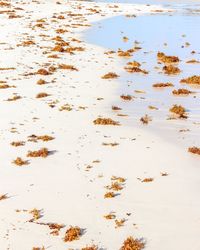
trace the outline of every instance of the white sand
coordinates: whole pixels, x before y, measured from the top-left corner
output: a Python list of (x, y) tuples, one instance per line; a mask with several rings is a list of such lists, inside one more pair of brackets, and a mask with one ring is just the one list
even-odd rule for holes
[[(7, 15), (0, 15), (0, 42), (6, 42), (0, 46), (1, 50), (0, 67), (16, 67), (16, 70), (2, 71), (0, 80), (7, 80), (8, 84), (17, 86), (16, 88), (0, 89), (0, 115), (1, 119), (0, 128), (0, 194), (8, 193), (9, 199), (0, 201), (0, 250), (30, 250), (34, 247), (43, 247), (53, 250), (80, 249), (85, 246), (94, 243), (103, 249), (114, 250), (119, 249), (126, 238), (131, 235), (138, 238), (143, 237), (146, 241), (146, 250), (173, 250), (177, 249), (186, 250), (190, 249), (195, 250), (200, 250), (200, 206), (199, 197), (200, 179), (199, 158), (188, 154), (186, 149), (179, 148), (162, 140), (154, 135), (148, 134), (139, 128), (127, 128), (123, 123), (125, 117), (117, 117), (115, 113), (111, 111), (112, 101), (118, 98), (117, 93), (118, 82), (114, 80), (110, 81), (101, 79), (102, 75), (110, 71), (120, 73), (118, 60), (109, 59), (104, 53), (105, 49), (84, 43), (70, 43), (76, 46), (83, 46), (87, 50), (70, 55), (65, 53), (54, 53), (60, 55), (60, 59), (50, 59), (42, 52), (50, 50), (56, 43), (50, 40), (56, 36), (55, 29), (62, 28), (71, 31), (61, 35), (65, 41), (69, 41), (69, 37), (79, 38), (80, 34), (74, 33), (87, 27), (73, 28), (64, 26), (70, 24), (66, 12), (70, 10), (74, 13), (89, 13), (88, 8), (99, 8), (105, 16), (98, 14), (85, 16), (89, 22), (120, 14), (137, 14), (153, 11), (162, 7), (146, 6), (118, 5), (120, 13), (115, 11), (106, 4), (83, 3), (62, 1), (60, 5), (53, 1), (43, 1), (36, 2), (26, 1), (12, 1), (13, 6), (25, 9), (16, 11), (17, 16), (22, 14), (23, 18), (8, 19)], [(28, 222), (33, 217), (27, 212), (16, 212), (15, 209), (30, 210), (34, 208), (42, 209), (42, 216), (37, 222), (49, 222), (62, 223), (67, 226), (60, 231), (59, 237), (51, 235), (48, 227)], [(17, 167), (12, 162), (17, 156), (27, 160), (26, 154), (30, 150), (37, 150), (44, 146), (54, 153), (46, 158), (31, 158), (28, 166)], [(71, 64), (77, 67), (79, 71), (58, 70), (49, 76), (34, 75), (25, 77), (24, 73), (36, 72), (40, 68), (44, 68), (45, 63), (56, 66), (60, 63)], [(114, 199), (104, 199), (104, 195), (107, 191), (104, 186), (110, 185), (112, 175), (120, 176), (126, 178), (124, 189)], [(79, 240), (68, 243), (63, 241), (64, 234), (70, 225), (82, 227), (86, 231)], [(101, 115), (120, 121), (121, 126), (95, 126), (92, 121)], [(53, 141), (36, 143), (27, 141), (27, 137), (32, 134), (41, 135), (47, 134), (56, 137)], [(115, 228), (114, 220), (106, 220), (103, 216), (112, 211), (116, 212), (116, 219), (127, 219), (123, 227)], [(40, 18), (46, 18), (46, 29), (31, 28)], [(33, 40), (38, 44), (27, 47), (15, 47), (28, 38)], [(21, 95), (22, 99), (12, 102), (4, 101), (15, 93)], [(26, 141), (25, 147), (11, 147), (10, 142), (19, 141)], [(72, 111), (59, 111), (60, 106), (67, 103), (72, 104)], [(40, 92), (46, 92), (52, 95), (40, 100), (34, 97)], [(154, 177), (154, 182), (143, 183), (136, 178), (144, 178)], [(103, 142), (116, 142), (120, 144), (116, 147), (102, 146)], [(49, 84), (39, 86), (36, 83), (39, 78), (45, 79)], [(57, 16), (62, 14), (66, 19), (56, 19), (54, 23), (51, 18), (55, 14)], [(53, 109), (49, 107), (47, 103), (58, 100)], [(169, 176), (161, 176), (161, 172), (168, 172)], [(17, 129), (17, 133), (10, 133), (13, 127)], [(78, 106), (86, 106), (86, 110), (80, 110)], [(41, 38), (40, 34), (49, 35)], [(11, 50), (3, 50), (10, 47), (14, 48)], [(86, 171), (88, 165), (93, 167)], [(79, 4), (83, 9), (78, 10)], [(99, 163), (92, 162), (99, 159)], [(105, 99), (96, 100), (101, 97)]]

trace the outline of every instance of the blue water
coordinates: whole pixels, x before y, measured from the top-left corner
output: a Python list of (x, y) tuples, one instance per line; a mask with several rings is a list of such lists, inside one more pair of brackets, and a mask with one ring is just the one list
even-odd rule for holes
[[(124, 113), (128, 115), (129, 123), (136, 124), (141, 116), (147, 114), (154, 119), (150, 126), (154, 129), (164, 128), (170, 132), (188, 128), (192, 131), (188, 137), (188, 143), (191, 143), (191, 138), (196, 145), (200, 139), (200, 129), (198, 123), (200, 124), (200, 89), (195, 89), (190, 86), (186, 86), (180, 83), (180, 79), (193, 75), (200, 75), (200, 64), (186, 64), (187, 60), (195, 59), (200, 61), (200, 37), (199, 33), (200, 27), (200, 14), (197, 10), (193, 11), (182, 8), (174, 14), (155, 14), (140, 16), (133, 18), (128, 18), (124, 16), (117, 16), (98, 23), (94, 23), (92, 28), (87, 31), (85, 35), (87, 42), (103, 47), (106, 50), (113, 50), (117, 51), (119, 49), (126, 50), (134, 47), (136, 41), (138, 46), (142, 47), (142, 49), (133, 54), (132, 58), (124, 58), (116, 57), (121, 61), (120, 86), (118, 90), (118, 95), (124, 94), (135, 95), (134, 101), (129, 102), (125, 102), (118, 98), (114, 104), (121, 107)], [(181, 70), (180, 75), (171, 76), (163, 74), (162, 69), (162, 65), (158, 64), (156, 55), (158, 51), (164, 52), (168, 55), (177, 55), (181, 60), (178, 66)], [(169, 116), (169, 108), (174, 104), (179, 104), (187, 108), (189, 117), (186, 121), (175, 120), (167, 120)], [(123, 69), (126, 63), (135, 60), (142, 64), (141, 68), (150, 71), (148, 75), (126, 73)], [(173, 96), (171, 92), (175, 88), (186, 88), (197, 93), (185, 97), (181, 97)], [(159, 82), (172, 82), (175, 87), (158, 90), (153, 89), (151, 84)], [(158, 107), (160, 110), (154, 111), (148, 109), (149, 105)], [(134, 91), (139, 90), (145, 91), (145, 94), (139, 94)], [(129, 38), (128, 42), (124, 42), (123, 37), (125, 36)], [(192, 50), (197, 52), (191, 55)], [(188, 47), (186, 43), (190, 44)]]

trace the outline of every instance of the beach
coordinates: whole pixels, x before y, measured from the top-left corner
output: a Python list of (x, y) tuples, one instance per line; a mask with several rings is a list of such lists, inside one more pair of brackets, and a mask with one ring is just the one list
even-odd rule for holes
[[(151, 132), (144, 128), (144, 124), (139, 119), (136, 127), (127, 121), (126, 112), (113, 107), (119, 98), (120, 78), (124, 70), (121, 63), (121, 59), (109, 52), (107, 48), (87, 42), (84, 38), (84, 33), (92, 27), (94, 23), (118, 16), (125, 16), (131, 19), (144, 14), (173, 13), (172, 8), (165, 8), (160, 5), (147, 5), (115, 3), (100, 3), (80, 1), (24, 1), (1, 2), (0, 43), (1, 54), (0, 65), (0, 100), (1, 104), (0, 143), (0, 198), (0, 250), (75, 250), (79, 249), (86, 250), (95, 249), (108, 250), (129, 249), (122, 248), (125, 240), (130, 236), (143, 243), (136, 250), (144, 249), (151, 250), (187, 249), (200, 250), (199, 236), (200, 216), (199, 188), (200, 184), (199, 154), (188, 152), (188, 147), (199, 147), (195, 136), (188, 139), (186, 146), (177, 145), (176, 140), (168, 140), (160, 133)], [(70, 239), (68, 233), (70, 228), (76, 228), (78, 233)], [(182, 123), (187, 121), (178, 119)], [(197, 101), (200, 96), (196, 94)], [(115, 74), (110, 77), (109, 73)]]

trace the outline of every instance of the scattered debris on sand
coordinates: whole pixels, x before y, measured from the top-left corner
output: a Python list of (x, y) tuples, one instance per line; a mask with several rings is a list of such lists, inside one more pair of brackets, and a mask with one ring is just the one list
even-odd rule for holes
[(7, 194), (2, 194), (4, 195), (0, 195), (0, 201), (7, 199), (8, 199), (8, 198)]
[(154, 89), (155, 88), (159, 88), (172, 87), (174, 86), (172, 83), (168, 82), (164, 83), (157, 83), (153, 84)]
[(114, 192), (107, 192), (106, 194), (105, 192), (104, 198), (114, 198), (116, 196)]
[(188, 148), (188, 152), (195, 154), (200, 155), (200, 148), (198, 147), (194, 147), (196, 146)]
[(200, 76), (195, 75), (190, 77), (180, 80), (182, 81), (179, 82), (183, 83), (195, 85), (200, 85)]
[(144, 179), (140, 181), (142, 182), (150, 182), (154, 181), (154, 178), (144, 178)]
[(163, 68), (164, 73), (169, 75), (178, 74), (181, 72), (179, 68), (173, 65), (165, 65)]
[(45, 250), (45, 247), (33, 247), (32, 250)]
[(194, 92), (187, 90), (189, 89), (180, 88), (182, 89), (173, 90), (172, 93), (174, 95), (188, 95)]
[(117, 74), (113, 72), (110, 72), (106, 74), (101, 77), (103, 79), (112, 79), (117, 78), (120, 76), (118, 75)]
[(133, 98), (133, 96), (129, 95), (121, 95), (120, 98), (126, 101), (131, 101)]
[(68, 229), (67, 230), (65, 234), (64, 241), (66, 242), (70, 242), (75, 240), (79, 240), (80, 236), (82, 235), (82, 231), (81, 228), (76, 226), (77, 227), (72, 227), (72, 226)]
[(146, 114), (146, 115), (140, 118), (140, 121), (144, 124), (148, 124), (151, 120), (152, 122), (152, 118)]
[(170, 63), (168, 64), (174, 63), (178, 63), (180, 61), (178, 57), (176, 56), (168, 56), (164, 53), (162, 52), (158, 52), (157, 55), (157, 59), (162, 62), (165, 63)]
[(46, 158), (49, 154), (49, 152), (47, 148), (41, 148), (40, 150), (34, 151), (28, 151), (27, 156), (28, 157), (41, 157)]
[(35, 208), (31, 210), (28, 212), (32, 215), (32, 219), (29, 220), (29, 222), (33, 222), (36, 221), (42, 217), (41, 212), (41, 210), (39, 210)]
[(142, 240), (138, 239), (134, 239), (134, 238), (130, 236), (131, 237), (129, 237), (124, 241), (123, 246), (119, 249), (122, 250), (141, 250), (145, 248), (145, 244), (143, 240), (141, 239)]
[(104, 215), (104, 218), (108, 220), (111, 220), (116, 218), (116, 215), (112, 212), (106, 215)]
[(42, 93), (38, 93), (36, 96), (36, 98), (44, 98), (50, 95), (44, 92), (40, 92)]
[(14, 164), (18, 166), (22, 166), (27, 165), (30, 163), (26, 160), (21, 159), (23, 158), (18, 157), (13, 161), (13, 165)]
[(173, 113), (179, 118), (187, 118), (186, 110), (183, 106), (179, 105), (176, 105), (176, 104), (172, 106), (169, 111)]
[(15, 147), (24, 146), (25, 144), (25, 142), (23, 141), (14, 141), (10, 143), (11, 145)]
[(117, 121), (115, 121), (110, 118), (98, 118), (92, 122), (96, 125), (116, 125), (114, 126), (118, 125), (117, 126), (121, 124)]
[(81, 250), (98, 250), (98, 246), (94, 245), (90, 246), (87, 246), (82, 248)]

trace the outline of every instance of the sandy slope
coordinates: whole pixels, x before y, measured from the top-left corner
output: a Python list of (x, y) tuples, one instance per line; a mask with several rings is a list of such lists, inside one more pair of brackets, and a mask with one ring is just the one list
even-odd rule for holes
[[(118, 62), (104, 55), (104, 49), (87, 44), (71, 41), (71, 38), (79, 38), (80, 34), (74, 33), (88, 27), (72, 27), (72, 23), (86, 24), (99, 19), (120, 14), (137, 14), (158, 9), (161, 7), (121, 5), (117, 8), (110, 8), (105, 4), (84, 3), (61, 1), (60, 5), (53, 1), (12, 1), (11, 7), (1, 7), (2, 10), (14, 10), (22, 17), (8, 18), (12, 13), (5, 13), (0, 15), (0, 46), (1, 50), (0, 67), (14, 67), (14, 70), (0, 70), (1, 80), (6, 80), (8, 85), (15, 85), (16, 88), (0, 89), (1, 115), (0, 132), (0, 194), (6, 194), (10, 198), (0, 201), (0, 250), (30, 250), (34, 247), (44, 247), (51, 250), (78, 249), (95, 242), (101, 249), (118, 250), (127, 236), (142, 237), (146, 240), (146, 249), (162, 250), (177, 249), (187, 250), (191, 248), (195, 250), (200, 248), (199, 232), (200, 220), (199, 210), (200, 206), (198, 193), (200, 180), (199, 159), (153, 135), (147, 133), (138, 128), (127, 128), (123, 123), (124, 117), (118, 117), (111, 110), (112, 101), (116, 98), (117, 81), (102, 80), (100, 76), (112, 70), (120, 74)], [(77, 52), (73, 55), (50, 51), (56, 44), (51, 38), (59, 35), (73, 46), (85, 47), (85, 51)], [(104, 200), (104, 195), (107, 191), (105, 186), (111, 184), (112, 175), (125, 177), (124, 189), (118, 192), (116, 197)], [(86, 229), (79, 240), (70, 243), (62, 241), (66, 231), (70, 225)], [(50, 75), (45, 76), (36, 74), (28, 75), (42, 68), (49, 69), (50, 65), (56, 67), (62, 63), (73, 65), (80, 71), (73, 71), (57, 69)], [(92, 121), (101, 115), (120, 121), (121, 126), (95, 126)], [(46, 158), (26, 158), (28, 150), (37, 150), (46, 146), (52, 153)], [(38, 222), (47, 223), (52, 222), (66, 225), (57, 236), (53, 236), (47, 226), (37, 224)], [(26, 138), (33, 134), (54, 136), (54, 140), (47, 142), (31, 142)], [(116, 229), (114, 220), (106, 220), (103, 216), (112, 211), (116, 212), (116, 219), (126, 219), (124, 226)], [(41, 210), (42, 217), (32, 223), (28, 222), (32, 217), (29, 211), (35, 208)], [(17, 156), (29, 160), (29, 165), (20, 167), (11, 163)], [(14, 147), (9, 144), (13, 141), (26, 141), (25, 146)], [(36, 43), (26, 47), (17, 45), (30, 39)], [(16, 93), (23, 98), (15, 101), (5, 101)], [(44, 28), (34, 26), (37, 19), (44, 19)], [(58, 111), (66, 103), (70, 104), (72, 111)], [(40, 92), (45, 92), (51, 95), (37, 100), (36, 95)], [(44, 85), (35, 84), (39, 78), (45, 79), (48, 83)], [(60, 35), (55, 32), (58, 27), (69, 31)], [(154, 182), (144, 183), (139, 179), (154, 178)], [(102, 146), (106, 143), (118, 142), (117, 146)], [(60, 59), (47, 58), (51, 54), (58, 54)], [(84, 16), (69, 15), (70, 11), (75, 14), (84, 12)], [(90, 8), (99, 9), (100, 13), (95, 14)], [(169, 176), (162, 176), (161, 172), (168, 172)], [(48, 105), (54, 102), (54, 108)], [(15, 212), (17, 209), (26, 211)], [(57, 17), (63, 15), (64, 19)]]

